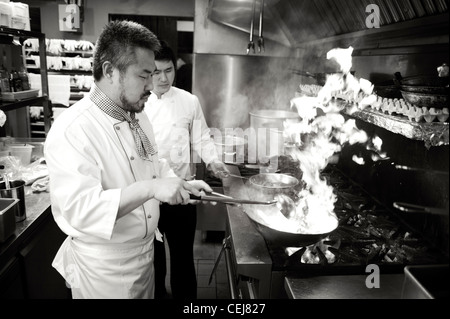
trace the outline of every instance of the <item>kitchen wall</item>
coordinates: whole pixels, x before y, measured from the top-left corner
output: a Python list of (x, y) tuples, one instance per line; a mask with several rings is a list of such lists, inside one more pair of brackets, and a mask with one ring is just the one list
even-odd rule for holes
[[(384, 33), (373, 31), (362, 32), (314, 41), (297, 48), (286, 48), (278, 43), (267, 41), (265, 54), (246, 54), (249, 34), (212, 21), (207, 18), (209, 0), (195, 0), (194, 77), (194, 91), (199, 97), (210, 125), (214, 127), (230, 123), (248, 128), (248, 112), (255, 108), (269, 109), (287, 107), (299, 84), (315, 83), (313, 79), (287, 76), (291, 67), (312, 72), (336, 72), (336, 66), (326, 60), (326, 52), (335, 47), (354, 46), (353, 69), (357, 76), (370, 80), (374, 83), (391, 80), (397, 70), (404, 76), (427, 74), (436, 74), (436, 68), (449, 59), (448, 15), (424, 20), (422, 25), (410, 20), (398, 29), (391, 27)], [(449, 145), (427, 148), (423, 141), (415, 141), (365, 122), (358, 120), (357, 125), (371, 136), (377, 136), (383, 139), (383, 149), (391, 159), (377, 166), (366, 165), (361, 167), (351, 160), (353, 155), (364, 150), (346, 146), (341, 154), (339, 165), (345, 172), (388, 206), (392, 208), (392, 201), (403, 201), (449, 209)], [(424, 233), (448, 252), (448, 215), (443, 217), (421, 214), (403, 217), (408, 224)], [(424, 169), (428, 172), (406, 172), (393, 169), (391, 162)], [(277, 65), (277, 72), (271, 72), (273, 65)], [(444, 171), (448, 174), (437, 174), (433, 171)], [(231, 119), (230, 114), (239, 115)]]
[(187, 17), (193, 18), (194, 14), (194, 0), (166, 0), (162, 1), (158, 0), (110, 0), (106, 1), (102, 0), (84, 0), (84, 20), (82, 23), (82, 33), (66, 32), (59, 31), (58, 16), (58, 5), (66, 2), (62, 0), (49, 1), (41, 0), (21, 0), (20, 2), (28, 4), (31, 7), (39, 7), (41, 18), (41, 32), (45, 34), (48, 39), (64, 39), (85, 40), (95, 42), (103, 27), (108, 21), (108, 13), (120, 14), (166, 16)]

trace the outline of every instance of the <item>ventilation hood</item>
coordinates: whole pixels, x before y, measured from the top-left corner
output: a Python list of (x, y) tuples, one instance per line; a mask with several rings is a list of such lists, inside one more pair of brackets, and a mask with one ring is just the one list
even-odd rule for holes
[[(426, 17), (448, 13), (447, 0), (312, 0), (210, 0), (208, 11), (208, 19), (247, 33), (251, 30), (252, 16), (256, 44), (261, 26), (263, 37), (279, 43), (285, 46), (295, 48), (300, 47), (309, 42), (359, 31), (367, 30), (366, 20), (371, 12), (366, 12), (367, 5), (374, 4), (378, 6), (380, 14), (379, 22), (381, 27), (393, 24)], [(260, 27), (260, 18), (261, 8), (263, 8), (263, 22)]]

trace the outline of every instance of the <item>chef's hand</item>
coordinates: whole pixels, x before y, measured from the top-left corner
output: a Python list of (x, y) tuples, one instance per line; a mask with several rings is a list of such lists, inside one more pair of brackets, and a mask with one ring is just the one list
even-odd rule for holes
[(157, 187), (155, 187), (154, 195), (153, 197), (159, 201), (173, 205), (181, 204), (185, 205), (190, 202), (190, 194), (197, 196), (201, 196), (200, 190), (212, 191), (211, 187), (203, 181), (192, 181), (188, 182), (180, 178), (176, 177), (172, 177), (170, 178), (162, 178), (157, 180)]
[[(213, 192), (213, 189), (205, 182), (201, 180), (192, 180), (187, 182), (197, 189), (200, 193), (200, 195), (197, 195), (193, 194), (196, 196), (200, 196), (205, 195), (205, 191), (207, 193)], [(218, 203), (214, 202), (208, 202), (199, 200), (195, 200), (191, 199), (189, 202), (189, 204), (191, 204), (195, 205), (201, 203), (209, 203), (213, 205), (215, 205)]]
[(230, 173), (226, 165), (222, 162), (218, 160), (215, 160), (208, 164), (207, 169), (212, 172), (212, 174), (216, 177), (221, 179), (224, 178), (228, 177)]

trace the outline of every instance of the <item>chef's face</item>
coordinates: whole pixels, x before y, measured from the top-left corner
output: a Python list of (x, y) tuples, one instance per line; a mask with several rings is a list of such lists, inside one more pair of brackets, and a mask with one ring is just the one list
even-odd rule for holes
[(167, 61), (157, 60), (155, 61), (156, 67), (153, 77), (153, 92), (160, 96), (165, 93), (169, 91), (174, 81), (176, 72), (175, 67), (172, 61)]
[(145, 103), (150, 95), (153, 87), (152, 75), (155, 69), (154, 52), (146, 49), (136, 48), (136, 63), (129, 66), (125, 73), (120, 74), (119, 83), (120, 83), (119, 90), (119, 99), (123, 109), (127, 111), (139, 113), (143, 110)]

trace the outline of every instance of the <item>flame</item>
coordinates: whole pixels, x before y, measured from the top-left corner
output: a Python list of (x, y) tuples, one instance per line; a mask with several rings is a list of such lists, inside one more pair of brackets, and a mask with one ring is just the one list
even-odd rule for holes
[[(327, 59), (334, 59), (339, 63), (342, 73), (338, 73), (328, 76), (326, 83), (322, 89), (318, 92), (317, 97), (302, 96), (292, 99), (291, 106), (296, 108), (301, 119), (300, 123), (290, 124), (285, 124), (285, 133), (287, 140), (297, 143), (299, 147), (291, 151), (290, 155), (298, 161), (303, 174), (302, 179), (306, 186), (298, 195), (299, 199), (296, 204), (296, 213), (291, 228), (300, 233), (324, 233), (334, 230), (337, 225), (337, 217), (334, 212), (334, 205), (337, 199), (332, 186), (328, 185), (326, 181), (321, 178), (320, 173), (329, 163), (332, 158), (341, 151), (344, 144), (368, 143), (369, 139), (366, 133), (358, 128), (354, 119), (346, 120), (340, 113), (341, 109), (333, 101), (333, 97), (338, 93), (349, 93), (355, 101), (362, 93), (364, 96), (359, 103), (369, 103), (374, 99), (371, 95), (373, 91), (373, 85), (368, 81), (363, 79), (357, 80), (350, 72), (352, 65), (352, 57), (353, 47), (346, 49), (334, 49), (328, 52)], [(376, 139), (372, 141), (376, 148), (381, 148), (382, 140)], [(364, 159), (354, 156), (354, 161), (361, 165), (365, 164)]]
[[(284, 135), (286, 143), (297, 146), (289, 149), (289, 155), (298, 162), (303, 173), (302, 180), (305, 187), (299, 192), (294, 216), (288, 219), (280, 212), (267, 208), (260, 208), (256, 211), (248, 210), (252, 218), (261, 223), (281, 231), (303, 234), (324, 234), (332, 231), (338, 226), (338, 219), (334, 211), (334, 205), (337, 199), (332, 186), (327, 184), (326, 180), (322, 179), (320, 173), (330, 162), (335, 161), (337, 155), (345, 144), (353, 145), (357, 143), (364, 144), (373, 151), (377, 158), (384, 158), (380, 153), (382, 144), (382, 140), (376, 136), (370, 141), (365, 131), (358, 129), (354, 119), (345, 120), (344, 116), (340, 113), (342, 109), (334, 98), (338, 96), (344, 96), (349, 101), (354, 102), (356, 111), (377, 100), (373, 93), (373, 86), (368, 80), (355, 78), (350, 72), (352, 65), (352, 57), (353, 47), (347, 49), (334, 49), (328, 52), (327, 58), (336, 60), (340, 65), (341, 73), (329, 75), (325, 84), (315, 96), (298, 96), (291, 100), (291, 108), (296, 109), (301, 119), (294, 123), (284, 122)], [(353, 160), (360, 165), (364, 165), (364, 159), (354, 156)]]

